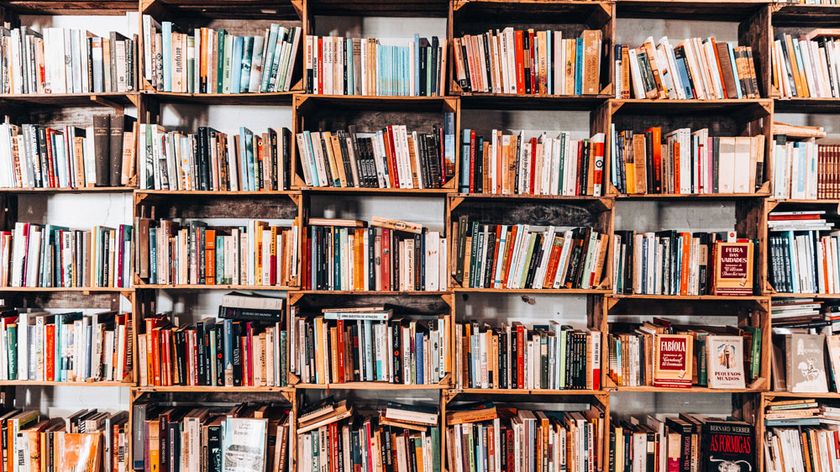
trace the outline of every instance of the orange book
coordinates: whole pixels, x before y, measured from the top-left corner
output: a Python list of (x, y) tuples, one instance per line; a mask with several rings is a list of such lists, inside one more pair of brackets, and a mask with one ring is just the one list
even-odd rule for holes
[(683, 232), (679, 234), (683, 239), (683, 249), (682, 268), (680, 276), (680, 295), (688, 295), (689, 269), (691, 264), (690, 257), (692, 236), (690, 232)]
[(46, 346), (45, 359), (45, 381), (55, 381), (55, 324), (47, 324), (45, 327), (45, 342)]
[(673, 146), (671, 154), (673, 157), (673, 167), (674, 179), (673, 188), (671, 193), (680, 193), (681, 183), (681, 173), (680, 144), (678, 140), (673, 141)]
[(365, 290), (364, 269), (364, 265), (366, 261), (363, 260), (364, 250), (364, 239), (365, 229), (356, 229), (354, 232), (354, 246), (352, 249), (354, 252), (354, 264), (353, 271), (354, 277), (353, 286), (355, 290)]
[(160, 328), (155, 328), (150, 332), (151, 342), (148, 347), (151, 353), (152, 372), (153, 374), (153, 386), (162, 386), (160, 353), (161, 345), (161, 339)]
[(216, 269), (216, 231), (208, 228), (205, 232), (205, 283), (208, 285), (215, 285), (216, 281), (215, 279)]
[(340, 319), (337, 322), (337, 343), (334, 349), (337, 359), (337, 373), (335, 381), (338, 382), (346, 382), (347, 380), (345, 372), (345, 344), (344, 321)]
[(553, 288), (553, 283), (557, 273), (559, 260), (562, 250), (563, 242), (563, 238), (555, 236), (550, 252), (546, 274), (543, 283), (543, 288)]
[(276, 226), (272, 226), (270, 230), (269, 253), (269, 285), (274, 285), (278, 284), (277, 256), (277, 243), (278, 229)]
[(651, 147), (650, 151), (654, 168), (652, 169), (653, 175), (652, 183), (654, 188), (647, 190), (652, 193), (662, 193), (662, 163), (661, 140), (661, 128), (657, 127), (647, 128), (646, 133), (651, 133)]
[(504, 173), (504, 164), (503, 166), (504, 158), (502, 142), (502, 132), (499, 130), (497, 130), (497, 141), (496, 139), (497, 145), (495, 150), (496, 152), (496, 167), (495, 171), (496, 179), (496, 185), (494, 191), (497, 195), (502, 193), (502, 185)]
[(508, 274), (510, 269), (512, 254), (515, 248), (516, 239), (518, 232), (518, 225), (513, 225), (509, 235), (507, 239), (507, 246), (506, 250), (505, 261), (503, 261), (502, 280), (502, 287), (505, 288), (507, 287)]
[[(75, 471), (94, 472), (100, 470), (100, 463), (101, 433), (74, 433), (56, 432), (54, 436), (55, 445), (54, 452), (54, 462), (58, 471)], [(159, 451), (150, 447), (149, 454), (151, 465), (151, 470), (156, 472), (160, 470), (160, 460)], [(157, 424), (158, 429), (157, 434), (159, 438), (159, 421), (149, 421)], [(153, 439), (150, 434), (149, 441)]]
[(490, 260), (491, 265), (490, 274), (491, 272), (490, 288), (492, 288), (496, 275), (496, 268), (498, 264), (497, 262), (499, 259), (499, 252), (501, 240), (502, 230), (502, 225), (498, 224), (497, 223), (495, 233), (495, 245), (493, 249), (493, 256)]
[(525, 55), (524, 46), (524, 32), (518, 29), (515, 33), (515, 58), (516, 80), (516, 88), (517, 94), (525, 94), (524, 71), (524, 53)]

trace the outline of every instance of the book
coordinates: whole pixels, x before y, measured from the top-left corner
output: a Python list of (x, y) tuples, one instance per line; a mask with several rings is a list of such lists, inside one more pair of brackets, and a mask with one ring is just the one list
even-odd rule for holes
[(276, 297), (272, 297), (252, 292), (229, 292), (223, 296), (222, 300), (219, 307), (219, 318), (224, 319), (229, 319), (241, 321), (269, 321), (274, 322), (281, 321), (284, 313), (284, 299)]
[(149, 15), (143, 15), (144, 48), (143, 52), (144, 65), (143, 76), (157, 91), (183, 93), (210, 93), (223, 94), (288, 92), (295, 84), (295, 71), (302, 40), (302, 29), (298, 26), (285, 26), (275, 22), (255, 35), (235, 35), (223, 28), (206, 27), (183, 29), (169, 21), (158, 22)]
[(769, 281), (776, 291), (788, 293), (835, 293), (840, 289), (834, 276), (837, 260), (833, 248), (835, 237), (834, 224), (822, 209), (797, 212), (771, 212), (768, 217), (768, 236), (769, 252), (768, 277)]
[(761, 438), (767, 470), (782, 471), (786, 467), (803, 469), (812, 465), (812, 461), (824, 461), (828, 468), (833, 467), (833, 457), (830, 452), (836, 447), (837, 427), (840, 422), (840, 410), (826, 402), (813, 399), (803, 399), (783, 405), (773, 402), (768, 404), (765, 409), (765, 437)]
[(306, 35), (304, 42), (304, 80), (306, 93), (320, 95), (406, 96), (444, 96), (447, 47), (446, 40), (437, 37), (421, 38), (418, 34), (411, 37), (379, 37), (355, 38), (336, 36), (324, 36)]
[(223, 470), (234, 472), (242, 472), (258, 470), (265, 470), (268, 462), (268, 419), (260, 418), (226, 418), (224, 424), (224, 433), (222, 445), (222, 452)]
[(829, 98), (838, 97), (836, 61), (832, 53), (838, 46), (835, 30), (816, 30), (807, 35), (803, 34), (797, 37), (787, 33), (779, 33), (774, 40), (770, 49), (771, 69), (771, 85), (781, 98)]
[(716, 241), (713, 250), (713, 258), (714, 270), (712, 282), (712, 294), (717, 295), (752, 295), (754, 291), (754, 266), (755, 260), (754, 253), (755, 243), (751, 241), (741, 242), (732, 242)]
[(463, 92), (529, 95), (595, 95), (601, 93), (604, 78), (601, 74), (604, 49), (601, 29), (585, 29), (576, 37), (563, 37), (563, 31), (527, 29), (523, 30), (506, 27), (477, 34), (467, 34), (453, 39), (454, 61), (454, 73), (457, 84)]
[(693, 371), (693, 349), (694, 341), (692, 335), (656, 334), (653, 340), (654, 351), (653, 356), (653, 385), (661, 387), (690, 387)]
[(836, 175), (837, 164), (840, 157), (840, 145), (818, 143), (812, 138), (807, 138), (803, 140), (795, 140), (788, 136), (779, 134), (775, 136), (772, 153), (774, 170), (773, 187), (773, 197), (779, 199), (801, 199), (805, 200), (834, 199), (840, 197), (840, 188), (837, 184), (839, 180)]
[(711, 418), (705, 418), (701, 420), (700, 457), (704, 458), (701, 470), (705, 472), (718, 471), (723, 463), (727, 465), (731, 464), (743, 470), (754, 470), (757, 465), (756, 461), (755, 430), (752, 424), (741, 421), (728, 421)]
[(825, 334), (816, 335), (794, 333), (785, 335), (785, 345), (787, 356), (787, 366), (786, 370), (787, 376), (786, 383), (788, 391), (801, 393), (822, 392), (828, 392), (826, 369), (824, 360), (826, 343)]
[(739, 336), (708, 335), (705, 341), (706, 351), (708, 362), (708, 387), (714, 389), (720, 388), (741, 389), (746, 389), (744, 361), (744, 339)]

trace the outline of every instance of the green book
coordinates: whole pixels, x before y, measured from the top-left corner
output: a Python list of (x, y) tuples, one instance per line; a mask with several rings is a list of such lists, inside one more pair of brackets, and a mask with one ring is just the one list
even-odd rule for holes
[(18, 365), (17, 358), (17, 324), (12, 324), (7, 326), (6, 332), (8, 351), (7, 353), (8, 357), (8, 380), (17, 380)]
[(750, 326), (746, 328), (752, 334), (751, 359), (749, 380), (755, 380), (760, 375), (761, 359), (762, 333), (761, 328)]
[(287, 331), (283, 330), (279, 332), (280, 340), (280, 385), (283, 386), (287, 385), (288, 382), (287, 377)]
[[(530, 233), (529, 236), (528, 246), (522, 265), (521, 272), (519, 275), (520, 280), (518, 288), (526, 288), (526, 282), (529, 270), (531, 258), (533, 257), (534, 250), (537, 237), (536, 233)], [(524, 229), (527, 234), (529, 231), (529, 227), (525, 227)]]
[(436, 427), (431, 427), (430, 431), (432, 447), (432, 472), (441, 472), (440, 466), (441, 462), (440, 451), (440, 430)]
[(226, 38), (227, 34), (223, 28), (218, 31), (217, 48), (217, 74), (216, 72), (217, 81), (214, 92), (218, 93), (222, 93), (223, 87), (224, 66), (225, 66), (223, 59), (225, 57), (226, 43)]
[(231, 80), (231, 64), (232, 58), (233, 36), (226, 34), (224, 40), (223, 57), (222, 55), (223, 68), (222, 66), (223, 73), (221, 93), (231, 93), (231, 88), (230, 84)]
[(696, 340), (695, 351), (698, 361), (698, 385), (703, 387), (707, 386), (707, 358), (705, 349), (706, 339), (706, 333), (698, 333)]
[(468, 283), (468, 287), (474, 287), (476, 286), (475, 282), (476, 278), (475, 278), (477, 259), (478, 246), (479, 224), (477, 221), (473, 221), (472, 224), (471, 234), (472, 236), (470, 252), (470, 275)]
[[(195, 71), (196, 67), (195, 66), (196, 61), (195, 57), (187, 58), (187, 89), (189, 93), (195, 93), (194, 81)], [(194, 50), (195, 46), (195, 40), (194, 36), (187, 36), (187, 50)]]

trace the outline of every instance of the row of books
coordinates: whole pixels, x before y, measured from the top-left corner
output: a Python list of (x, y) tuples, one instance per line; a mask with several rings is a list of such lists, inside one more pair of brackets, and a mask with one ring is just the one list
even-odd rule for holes
[(133, 226), (120, 224), (117, 229), (97, 225), (90, 230), (75, 230), (61, 226), (16, 222), (13, 231), (0, 231), (0, 287), (54, 287), (75, 288), (94, 287), (131, 288), (133, 276)]
[(728, 467), (739, 470), (757, 471), (757, 460), (755, 428), (751, 423), (730, 418), (723, 418), (691, 413), (681, 413), (677, 415), (656, 415), (634, 416), (612, 422), (609, 432), (611, 459), (608, 472), (652, 472), (674, 470), (690, 472), (715, 471), (722, 467)]
[(534, 325), (530, 328), (518, 322), (493, 326), (477, 322), (457, 323), (455, 334), (455, 379), (458, 386), (464, 388), (521, 389), (542, 389), (561, 390), (566, 389), (589, 390), (599, 390), (601, 385), (601, 335), (599, 331), (579, 330), (567, 325), (562, 325), (552, 320), (546, 325)]
[(196, 220), (182, 221), (177, 220), (138, 218), (139, 237), (137, 242), (139, 254), (138, 276), (150, 284), (201, 285), (227, 285), (292, 286), (298, 278), (298, 226), (295, 220), (290, 227), (259, 220), (248, 220), (240, 224), (225, 226), (211, 226), (204, 222)]
[(291, 89), (302, 31), (300, 27), (286, 27), (273, 23), (260, 35), (250, 36), (234, 35), (222, 28), (216, 29), (205, 27), (179, 32), (177, 26), (168, 21), (159, 23), (149, 15), (143, 15), (144, 78), (158, 91), (182, 93), (234, 93), (283, 92)]
[(253, 191), (267, 191), (286, 190), (291, 187), (290, 150), (292, 133), (286, 128), (269, 128), (264, 133), (256, 134), (246, 127), (240, 127), (238, 133), (227, 134), (208, 127), (199, 127), (197, 133), (186, 133), (179, 131), (168, 131), (162, 126), (150, 124), (140, 124), (138, 132), (139, 187), (144, 190)]
[(105, 37), (96, 36), (85, 30), (58, 27), (44, 28), (40, 31), (24, 26), (11, 29), (5, 27), (0, 30), (0, 66), (3, 72), (0, 76), (0, 91), (4, 94), (39, 94), (128, 92), (140, 89), (135, 75), (137, 37), (128, 38), (117, 32), (111, 32)]
[(831, 406), (812, 398), (801, 399), (781, 399), (768, 402), (764, 413), (766, 430), (763, 440), (763, 449), (765, 469), (769, 472), (781, 472), (787, 470), (831, 471), (840, 468), (840, 431), (836, 428), (840, 423), (840, 408)]
[(820, 300), (812, 298), (773, 298), (771, 305), (771, 314), (773, 327), (792, 331), (796, 330), (813, 334), (824, 332), (832, 334), (840, 330), (840, 324), (836, 330), (834, 325), (840, 323), (840, 306), (834, 300)]
[(441, 188), (454, 174), (454, 114), (446, 113), (443, 127), (433, 126), (431, 132), (409, 131), (405, 125), (390, 125), (374, 132), (357, 132), (353, 126), (347, 131), (305, 131), (297, 134), (297, 145), (303, 177), (307, 186), (318, 187), (348, 187), (420, 189)]
[(49, 382), (130, 381), (132, 376), (131, 322), (127, 313), (104, 313), (84, 314), (78, 311), (51, 313), (10, 308), (0, 310), (0, 380), (43, 381)]
[(47, 126), (31, 124), (16, 125), (9, 123), (0, 124), (0, 188), (80, 188), (98, 186), (125, 186), (134, 174), (134, 151), (135, 133), (133, 127), (133, 118), (122, 115), (96, 114), (88, 126)]
[(783, 136), (776, 136), (773, 151), (774, 180), (773, 184), (773, 196), (777, 199), (833, 199), (840, 198), (840, 146), (829, 144), (817, 144), (814, 140), (796, 141), (789, 141)]
[(605, 470), (607, 463), (605, 449), (606, 419), (604, 410), (598, 405), (579, 411), (540, 411), (488, 404), (483, 404), (470, 408), (447, 412), (447, 463), (449, 472), (469, 472), (474, 470), (535, 472), (544, 471), (557, 471), (580, 472)]
[(833, 30), (827, 31), (816, 29), (796, 38), (787, 33), (781, 34), (774, 41), (771, 51), (771, 73), (772, 83), (782, 98), (833, 98), (840, 97), (840, 74), (837, 55), (840, 50), (840, 43), (832, 34)]
[(501, 130), (493, 129), (488, 137), (477, 135), (475, 130), (465, 128), (462, 132), (461, 169), (459, 193), (550, 195), (585, 195), (600, 196), (605, 193), (603, 187), (604, 147), (605, 134), (598, 133), (588, 139), (573, 139), (570, 132), (562, 131), (555, 137), (551, 137), (547, 131), (527, 139), (524, 130), (514, 134), (506, 134)]
[(758, 253), (757, 241), (734, 237), (734, 231), (729, 234), (698, 232), (693, 233), (666, 230), (654, 232), (615, 231), (614, 237), (613, 268), (614, 292), (621, 294), (677, 295), (752, 295), (754, 291), (756, 257)]
[(287, 332), (282, 321), (244, 321), (236, 319), (206, 320), (186, 325), (174, 325), (166, 314), (145, 319), (145, 332), (138, 335), (139, 380), (141, 386), (170, 386), (281, 387), (287, 385)]
[(86, 409), (75, 412), (66, 418), (60, 417), (50, 418), (42, 415), (36, 410), (23, 410), (12, 408), (3, 408), (0, 416), (4, 437), (2, 444), (3, 471), (79, 470), (128, 472), (129, 468), (128, 440), (130, 433), (127, 411), (110, 413), (96, 409)]
[(388, 402), (384, 408), (372, 409), (357, 408), (344, 400), (337, 402), (331, 397), (325, 401), (304, 409), (298, 420), (297, 437), (297, 465), (300, 471), (315, 472), (326, 470), (345, 472), (360, 470), (405, 472), (418, 471), (441, 472), (441, 439), (437, 409), (425, 406), (405, 405)]
[(321, 315), (310, 317), (299, 316), (295, 320), (297, 333), (292, 345), (294, 373), (305, 383), (387, 382), (396, 384), (437, 385), (449, 371), (449, 317), (410, 319), (402, 316), (394, 317), (392, 308), (372, 307), (324, 309)]
[(448, 246), (447, 239), (437, 231), (431, 231), (418, 223), (375, 217), (369, 222), (358, 220), (312, 218), (308, 220), (309, 227), (304, 242), (305, 259), (303, 279), (304, 289), (321, 290), (409, 291), (442, 291), (447, 289)]
[(231, 406), (201, 405), (172, 407), (137, 401), (133, 406), (132, 422), (133, 470), (233, 472), (258, 471), (285, 472), (289, 470), (290, 418), (288, 406), (270, 403), (245, 403)]
[(563, 37), (563, 31), (541, 30), (515, 30), (512, 26), (500, 30), (491, 30), (481, 34), (465, 35), (453, 40), (456, 81), (464, 92), (529, 95), (595, 95), (601, 92), (601, 72), (603, 51), (602, 30), (583, 30), (579, 37)]
[(445, 80), (447, 68), (447, 49), (446, 40), (433, 36), (429, 39), (416, 34), (412, 37), (374, 38), (348, 38), (336, 36), (321, 36), (307, 35), (304, 44), (304, 77), (306, 93), (321, 95), (404, 96), (440, 96), (445, 94)]
[(762, 331), (758, 328), (749, 326), (742, 328), (718, 326), (680, 325), (669, 320), (654, 318), (653, 322), (635, 323), (612, 323), (608, 337), (609, 353), (609, 364), (608, 375), (616, 385), (629, 387), (648, 386), (671, 388), (687, 388), (698, 386), (716, 389), (743, 389), (761, 375)]
[(778, 292), (793, 293), (840, 293), (840, 259), (838, 243), (840, 236), (834, 229), (834, 222), (826, 220), (825, 210), (810, 210), (785, 212), (775, 211), (768, 215), (769, 266), (768, 271), (769, 281)]
[(752, 193), (764, 183), (764, 166), (765, 142), (764, 135), (736, 137), (712, 137), (706, 128), (694, 131), (688, 128), (680, 128), (663, 134), (662, 127), (651, 127), (640, 133), (629, 130), (613, 131), (613, 147), (611, 166), (611, 178), (618, 191), (624, 194), (705, 194), (728, 193)]
[(463, 215), (453, 225), (456, 241), (455, 280), (464, 287), (478, 288), (542, 289), (577, 288), (588, 289), (600, 287), (608, 241), (607, 236), (589, 227), (570, 228), (521, 224), (502, 224), (482, 223)]
[(675, 47), (666, 36), (655, 43), (652, 37), (648, 37), (641, 46), (635, 48), (619, 44), (615, 46), (615, 74), (614, 83), (616, 98), (655, 99), (701, 99), (705, 100), (720, 99), (741, 99), (760, 98), (761, 93), (758, 87), (756, 71), (751, 47), (733, 45), (727, 42), (716, 41), (713, 36), (704, 40), (700, 38), (690, 38), (677, 42)]

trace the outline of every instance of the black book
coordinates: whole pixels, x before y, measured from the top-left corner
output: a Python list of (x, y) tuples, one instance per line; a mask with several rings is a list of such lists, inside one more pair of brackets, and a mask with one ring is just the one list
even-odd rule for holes
[[(123, 148), (123, 135), (125, 126), (130, 125), (131, 117), (126, 118), (124, 114), (117, 114), (111, 117), (109, 130), (109, 139), (110, 185), (115, 187), (121, 185), (122, 160)], [(113, 63), (115, 54), (112, 53), (111, 57)]]
[(206, 368), (206, 360), (204, 323), (199, 321), (196, 325), (196, 345), (197, 355), (196, 364), (198, 383), (200, 385), (207, 385), (206, 381), (207, 377)]
[(438, 90), (439, 82), (439, 73), (440, 63), (439, 65), (440, 53), (439, 51), (440, 47), (438, 36), (432, 36), (431, 47), (431, 68), (432, 66), (431, 75), (432, 80), (429, 85), (430, 95), (436, 95), (440, 92)]
[[(394, 383), (399, 384), (403, 382), (402, 376), (403, 372), (402, 345), (401, 342), (403, 336), (394, 335), (392, 343), (392, 359), (393, 367)], [(395, 325), (395, 333), (396, 335), (396, 330), (401, 325)]]
[(235, 322), (233, 325), (233, 338), (232, 342), (233, 348), (232, 358), (233, 368), (233, 386), (243, 386), (243, 373), (242, 350), (242, 337), (243, 331), (241, 323)]
[(207, 435), (207, 456), (208, 472), (222, 472), (222, 436), (221, 425), (211, 424), (208, 426)]
[(701, 467), (701, 472), (717, 472), (722, 463), (730, 463), (739, 464), (742, 470), (756, 470), (755, 445), (755, 437), (754, 426), (748, 423), (739, 421), (706, 420), (702, 422), (700, 442), (700, 457), (704, 458)]
[(282, 158), (281, 163), (283, 170), (283, 176), (282, 187), (278, 187), (284, 190), (291, 188), (291, 144), (292, 136), (291, 131), (287, 128), (282, 128), (280, 139), (282, 146)]
[(455, 280), (460, 284), (463, 284), (463, 280), (464, 272), (463, 268), (466, 249), (466, 235), (468, 228), (468, 216), (464, 215), (461, 215), (458, 220), (458, 230), (457, 239), (458, 243), (457, 247)]
[(187, 379), (186, 358), (186, 333), (181, 329), (173, 331), (173, 339), (175, 344), (177, 357), (176, 362), (176, 368), (178, 373), (179, 385), (188, 385)]
[(216, 373), (215, 386), (224, 386), (225, 384), (224, 348), (224, 332), (222, 324), (217, 324), (214, 330), (215, 340), (217, 348), (216, 357), (214, 361), (216, 364)]
[[(459, 79), (458, 82), (461, 87), (464, 91), (468, 92), (472, 90), (472, 85), (470, 81), (470, 71), (468, 61), (464, 59), (463, 63), (465, 75), (465, 79)], [(461, 47), (462, 51), (462, 57), (467, 58), (468, 56), (467, 49), (466, 45), (462, 43)]]
[(419, 85), (419, 95), (424, 96), (429, 95), (426, 93), (427, 85), (427, 60), (429, 52), (429, 42), (427, 38), (420, 38), (419, 49), (419, 78), (420, 76)]
[(667, 417), (666, 420), (666, 427), (671, 431), (680, 434), (680, 461), (679, 470), (682, 472), (690, 472), (691, 466), (692, 439), (691, 437), (693, 428), (692, 425), (678, 418)]
[(374, 255), (376, 254), (375, 248), (376, 228), (372, 227), (367, 228), (368, 234), (368, 253), (372, 256), (367, 258), (369, 279), (368, 283), (371, 290), (376, 290), (376, 272), (375, 268), (376, 262)]
[(484, 173), (483, 164), (483, 144), (484, 140), (483, 136), (478, 136), (477, 141), (476, 148), (475, 171), (475, 183), (474, 185), (475, 189), (475, 193), (483, 193), (483, 171)]
[(168, 470), (171, 472), (180, 472), (181, 442), (181, 421), (173, 421), (168, 423), (167, 428), (167, 433), (169, 445)]
[(535, 274), (541, 262), (543, 253), (542, 245), (546, 234), (541, 233), (537, 233), (534, 245), (534, 249), (526, 276), (525, 288), (532, 288)]
[(274, 322), (281, 321), (283, 316), (282, 311), (272, 310), (265, 310), (219, 306), (218, 317), (222, 319), (228, 319), (242, 321), (255, 321)]

